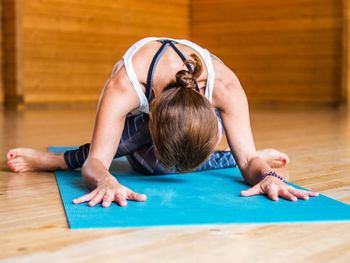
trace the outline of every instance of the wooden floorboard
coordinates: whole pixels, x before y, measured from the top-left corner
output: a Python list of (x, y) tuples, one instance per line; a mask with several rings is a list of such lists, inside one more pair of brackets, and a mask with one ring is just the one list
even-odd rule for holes
[[(1, 131), (0, 152), (0, 256), (1, 262), (169, 262), (346, 262), (350, 262), (350, 222), (277, 224), (185, 226), (179, 227), (161, 227), (118, 229), (80, 230), (69, 230), (53, 172), (14, 174), (7, 169), (6, 153), (9, 148), (21, 146), (45, 150), (50, 145), (78, 145), (89, 141), (92, 131), (95, 113), (94, 108), (74, 108), (65, 107), (65, 109), (46, 108), (38, 108), (16, 111), (0, 110), (0, 127)], [(284, 151), (290, 156), (291, 162), (287, 168), (279, 169), (279, 173), (289, 177), (289, 181), (321, 193), (350, 205), (350, 115), (345, 108), (315, 107), (283, 108), (282, 107), (252, 107), (251, 116), (252, 126), (257, 148), (274, 148)]]

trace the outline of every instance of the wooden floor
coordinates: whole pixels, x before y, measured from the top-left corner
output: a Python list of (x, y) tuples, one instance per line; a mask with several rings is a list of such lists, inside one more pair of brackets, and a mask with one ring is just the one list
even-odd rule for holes
[[(19, 111), (0, 111), (1, 139), (0, 144), (0, 258), (5, 262), (174, 262), (342, 262), (350, 262), (350, 222), (327, 223), (238, 225), (223, 226), (217, 225), (178, 227), (163, 227), (91, 230), (69, 230), (53, 173), (36, 173), (14, 174), (7, 167), (5, 154), (9, 148), (22, 146), (45, 150), (48, 145), (78, 145), (89, 141), (93, 127), (94, 109), (30, 109)], [(280, 170), (291, 182), (321, 193), (350, 205), (350, 115), (345, 108), (309, 108), (287, 109), (254, 107), (251, 114), (252, 123), (257, 149), (272, 147), (282, 150), (290, 156), (291, 162), (288, 167)]]

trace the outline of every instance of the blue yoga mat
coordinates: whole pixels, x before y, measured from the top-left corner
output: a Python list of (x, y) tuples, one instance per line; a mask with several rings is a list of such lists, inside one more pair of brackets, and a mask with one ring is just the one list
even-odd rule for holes
[[(139, 193), (146, 194), (148, 198), (146, 202), (138, 202), (128, 201), (127, 207), (120, 207), (114, 203), (108, 208), (104, 208), (99, 205), (90, 208), (87, 203), (79, 204), (72, 204), (72, 200), (89, 192), (82, 180), (80, 171), (55, 171), (57, 181), (70, 228), (76, 229), (87, 228), (128, 227), (178, 225), (218, 224), (251, 223), (276, 223), (322, 221), (345, 221), (350, 220), (350, 206), (322, 195), (305, 200), (299, 200), (295, 202), (288, 201), (281, 198), (277, 202), (269, 200), (266, 196), (262, 195), (247, 197), (240, 197), (240, 191), (250, 188), (244, 184), (242, 177), (238, 168), (220, 169), (194, 173), (152, 176), (140, 174), (132, 170), (125, 157), (114, 160), (112, 173), (120, 183)], [(50, 152), (62, 152), (73, 147), (49, 147)], [(297, 188), (304, 189), (304, 188), (291, 184)]]

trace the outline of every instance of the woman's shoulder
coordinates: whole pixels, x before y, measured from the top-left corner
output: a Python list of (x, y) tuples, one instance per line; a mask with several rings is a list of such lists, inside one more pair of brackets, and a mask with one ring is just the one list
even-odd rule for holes
[(135, 93), (135, 89), (134, 89), (132, 84), (127, 74), (126, 70), (124, 66), (122, 66), (118, 72), (111, 77), (106, 85), (106, 88), (117, 91), (117, 92), (122, 93), (126, 95)]
[(229, 87), (233, 88), (235, 85), (239, 83), (239, 81), (237, 77), (233, 71), (220, 60), (213, 59), (213, 64), (215, 75), (215, 82), (219, 82), (223, 84), (222, 85), (228, 88)]
[(227, 99), (232, 100), (235, 93), (242, 90), (242, 87), (239, 80), (235, 74), (232, 70), (222, 63), (213, 61), (214, 68), (215, 72), (215, 78), (212, 103), (214, 107), (220, 107)]

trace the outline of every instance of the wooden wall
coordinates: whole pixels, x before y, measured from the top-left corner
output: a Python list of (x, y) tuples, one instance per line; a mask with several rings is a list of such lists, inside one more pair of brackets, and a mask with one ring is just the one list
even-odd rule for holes
[(342, 91), (341, 93), (343, 102), (348, 102), (347, 104), (350, 109), (350, 46), (349, 48), (350, 40), (350, 1), (348, 0), (343, 0), (343, 18), (342, 22), (343, 27), (342, 50)]
[[(145, 36), (168, 36), (176, 38), (189, 38), (210, 50), (221, 58), (239, 77), (251, 101), (336, 103), (350, 95), (347, 79), (343, 77), (343, 90), (341, 86), (342, 61), (341, 57), (348, 45), (348, 40), (342, 45), (342, 4), (349, 0), (287, 0), (283, 1), (271, 0), (153, 0), (146, 1), (138, 0), (29, 0), (0, 0), (0, 11), (2, 3), (5, 39), (0, 38), (4, 45), (0, 51), (0, 60), (5, 59), (3, 79), (0, 83), (0, 99), (2, 89), (9, 103), (17, 103), (23, 100), (27, 103), (76, 102), (96, 102), (101, 90), (115, 63), (132, 43)], [(2, 87), (3, 80), (6, 84), (6, 88)], [(1, 56), (1, 50), (5, 51)]]
[(23, 101), (23, 87), (22, 82), (23, 76), (22, 67), (23, 63), (22, 56), (22, 17), (21, 0), (2, 0), (2, 14), (3, 18), (2, 22), (3, 36), (3, 81), (4, 101), (6, 105), (16, 105)]
[(242, 83), (250, 101), (257, 101), (335, 103), (340, 101), (341, 93), (341, 46), (342, 0), (267, 0), (191, 0), (191, 38), (217, 55), (235, 72)]
[(97, 101), (104, 84), (113, 68), (114, 64), (124, 53), (130, 45), (141, 38), (148, 36), (168, 36), (176, 38), (189, 38), (189, 0), (154, 0), (150, 1), (136, 0), (45, 0), (23, 1), (23, 73), (24, 99), (25, 103), (76, 102), (93, 102)]
[(0, 104), (4, 103), (3, 102), (3, 93), (4, 95), (3, 88), (4, 90), (3, 83), (3, 26), (2, 22), (3, 18), (2, 13), (2, 1), (0, 1)]

